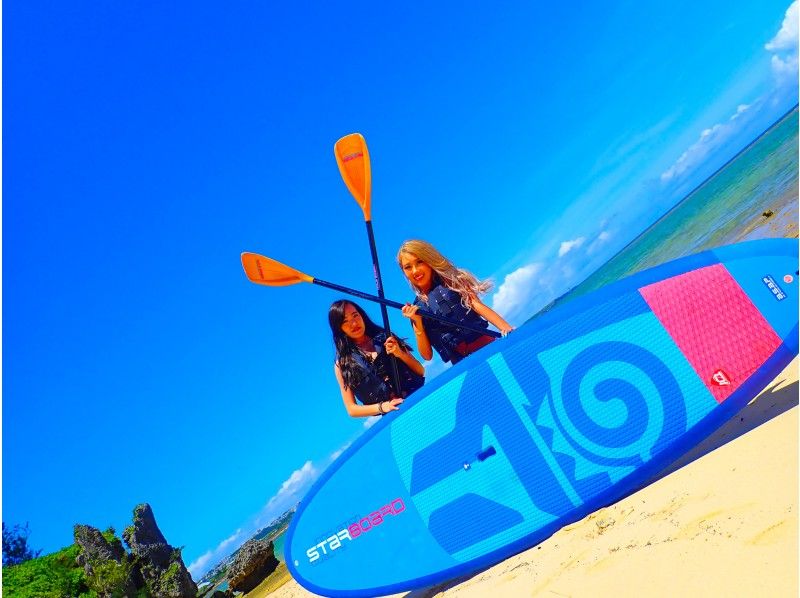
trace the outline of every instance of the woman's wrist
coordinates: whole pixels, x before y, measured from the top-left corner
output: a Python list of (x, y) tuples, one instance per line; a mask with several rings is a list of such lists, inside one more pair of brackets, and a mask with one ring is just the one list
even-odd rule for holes
[(375, 414), (377, 415), (381, 415), (386, 413), (383, 409), (383, 402), (379, 402), (378, 405), (378, 413)]

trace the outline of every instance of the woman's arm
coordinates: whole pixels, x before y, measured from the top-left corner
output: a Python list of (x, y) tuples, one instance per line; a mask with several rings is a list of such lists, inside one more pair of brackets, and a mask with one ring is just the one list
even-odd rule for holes
[(410, 304), (406, 304), (402, 309), (402, 314), (411, 320), (412, 328), (414, 331), (418, 349), (422, 358), (427, 361), (432, 359), (433, 354), (431, 344), (424, 327), (422, 317), (416, 314), (420, 306)]
[(404, 399), (397, 398), (377, 404), (369, 405), (359, 405), (356, 401), (355, 396), (352, 389), (345, 387), (341, 371), (337, 363), (334, 363), (334, 371), (340, 390), (345, 408), (351, 417), (366, 417), (379, 415), (390, 411), (397, 410)]
[(515, 329), (510, 325), (498, 314), (493, 310), (484, 304), (475, 296), (470, 296), (470, 302), (471, 308), (479, 315), (495, 326), (499, 330), (504, 334), (506, 334)]
[(424, 376), (424, 368), (420, 362), (407, 351), (403, 347), (394, 336), (390, 336), (384, 344), (387, 354), (391, 355), (405, 363), (411, 370), (419, 376)]

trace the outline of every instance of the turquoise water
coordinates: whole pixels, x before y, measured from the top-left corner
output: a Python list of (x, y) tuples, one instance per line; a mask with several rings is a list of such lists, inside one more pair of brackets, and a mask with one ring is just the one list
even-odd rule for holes
[(274, 540), (274, 554), (277, 559), (282, 562), (285, 562), (284, 552), (284, 548), (286, 532), (284, 531), (277, 536)]
[(615, 256), (581, 283), (544, 310), (592, 291), (640, 270), (696, 252), (745, 240), (772, 237), (798, 237), (798, 112), (795, 108)]

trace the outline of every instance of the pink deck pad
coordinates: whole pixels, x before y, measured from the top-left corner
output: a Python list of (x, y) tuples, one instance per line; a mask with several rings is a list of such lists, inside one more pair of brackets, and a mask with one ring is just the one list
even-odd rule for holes
[(639, 289), (642, 296), (718, 402), (725, 400), (774, 353), (781, 341), (771, 326), (722, 264), (717, 264), (698, 269)]

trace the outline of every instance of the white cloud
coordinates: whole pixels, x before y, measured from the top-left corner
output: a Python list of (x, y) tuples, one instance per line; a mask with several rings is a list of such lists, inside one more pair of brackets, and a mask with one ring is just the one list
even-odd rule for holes
[(271, 514), (274, 510), (274, 515), (278, 515), (300, 500), (305, 492), (319, 475), (319, 471), (315, 468), (309, 459), (300, 469), (294, 471), (288, 479), (284, 481), (276, 495), (270, 499), (265, 508), (265, 512)]
[[(319, 475), (321, 471), (309, 460), (304, 463), (302, 467), (294, 471), (283, 483), (275, 495), (271, 497), (261, 511), (233, 534), (219, 543), (215, 548), (206, 552), (193, 561), (188, 568), (194, 578), (197, 579), (207, 572), (210, 568), (233, 552), (249, 537), (299, 502)], [(330, 462), (339, 456), (351, 443), (347, 443), (330, 455)]]
[(582, 246), (585, 241), (585, 237), (579, 237), (573, 240), (563, 241), (560, 246), (558, 254), (560, 258), (561, 257), (573, 250)]
[(796, 53), (795, 54), (783, 57), (777, 55), (773, 55), (771, 61), (774, 75), (780, 84), (787, 83), (796, 80), (798, 69), (798, 57)]
[[(693, 144), (677, 159), (675, 163), (661, 174), (661, 183), (667, 183), (684, 175), (690, 173), (712, 153), (729, 141), (746, 123), (740, 122), (748, 120), (749, 114), (759, 111), (752, 107), (762, 105), (766, 98), (761, 97), (749, 104), (740, 104), (735, 113), (725, 122), (716, 124), (702, 131), (698, 140)], [(781, 28), (773, 38), (763, 47), (772, 54), (771, 62), (776, 84), (772, 94), (785, 94), (790, 88), (796, 88), (798, 76), (798, 1), (796, 0), (787, 9)], [(794, 96), (794, 92), (788, 91)]]
[(507, 275), (492, 298), (492, 308), (508, 320), (524, 306), (531, 297), (539, 275), (543, 267), (541, 263), (533, 263), (522, 267)]
[(302, 498), (321, 472), (309, 460), (299, 469), (294, 471), (286, 481), (284, 481), (277, 493), (270, 499), (255, 518), (245, 527), (248, 535), (263, 527), (298, 503)]
[(792, 50), (797, 51), (798, 39), (798, 2), (795, 0), (789, 7), (786, 12), (781, 28), (771, 41), (764, 46), (768, 51), (775, 52), (783, 50)]
[(217, 547), (212, 550), (208, 551), (193, 561), (187, 568), (195, 579), (201, 577), (211, 566), (230, 554), (239, 546), (232, 546), (237, 542), (242, 543), (244, 537), (241, 527), (232, 535), (221, 542)]
[(685, 151), (672, 166), (661, 174), (661, 181), (665, 183), (679, 177), (685, 173), (690, 172), (705, 160), (707, 156), (728, 141), (738, 129), (737, 120), (751, 108), (748, 104), (742, 104), (737, 107), (736, 113), (731, 116), (727, 122), (716, 124), (702, 131), (698, 140)]
[(193, 578), (197, 579), (205, 573), (213, 555), (213, 551), (208, 551), (199, 557), (189, 565), (187, 568)]
[[(336, 460), (352, 443), (351, 442), (347, 442), (341, 447), (335, 451), (330, 455), (329, 461), (332, 462)], [(369, 419), (374, 419), (372, 418), (366, 418)]]
[(773, 53), (771, 60), (773, 73), (779, 86), (788, 84), (796, 85), (798, 76), (798, 1), (794, 1), (787, 10), (781, 28), (775, 36), (764, 46), (766, 50)]
[(241, 527), (232, 535), (221, 542), (217, 548), (217, 550), (222, 550), (226, 548), (237, 540), (242, 537), (242, 532)]
[(736, 119), (742, 114), (746, 112), (750, 107), (750, 105), (746, 104), (740, 104), (737, 108), (737, 112), (731, 117), (731, 121)]
[(598, 235), (590, 244), (587, 249), (587, 254), (591, 255), (596, 251), (610, 239), (612, 235), (607, 231), (603, 229)]

